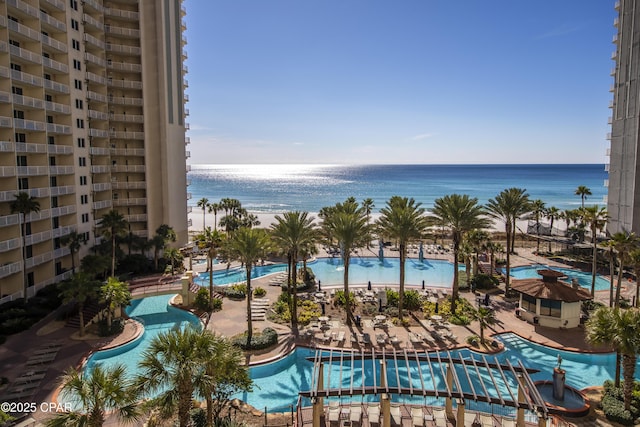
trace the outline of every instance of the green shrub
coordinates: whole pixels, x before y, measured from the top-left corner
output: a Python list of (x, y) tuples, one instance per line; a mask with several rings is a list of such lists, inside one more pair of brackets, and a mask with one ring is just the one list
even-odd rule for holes
[(249, 346), (247, 346), (247, 337), (246, 332), (233, 338), (232, 343), (244, 350), (258, 350), (267, 348), (277, 344), (278, 340), (278, 334), (274, 329), (270, 328), (266, 328), (260, 333), (254, 333), (252, 336), (251, 342)]
[(640, 401), (637, 397), (640, 389), (640, 382), (636, 381), (634, 383), (634, 393), (631, 404), (631, 410), (624, 410), (624, 394), (622, 384), (621, 387), (615, 387), (615, 382), (608, 380), (604, 384), (604, 395), (602, 401), (602, 408), (605, 415), (609, 420), (617, 422), (624, 425), (633, 425), (635, 420), (640, 416)]
[(253, 296), (257, 298), (260, 298), (265, 296), (266, 294), (266, 290), (260, 287), (256, 287), (253, 291)]
[(226, 296), (231, 299), (237, 299), (241, 300), (246, 298), (247, 293), (247, 289), (246, 284), (236, 284), (227, 287), (224, 291), (225, 295)]
[(3, 322), (0, 326), (0, 334), (5, 335), (9, 335), (17, 333), (30, 328), (33, 324), (37, 322), (37, 319), (30, 318), (24, 317), (18, 317), (16, 318), (8, 319)]
[(384, 309), (384, 313), (389, 317), (394, 318), (394, 317), (398, 317), (399, 313), (399, 311), (397, 307), (395, 306), (389, 306)]
[(125, 324), (123, 319), (115, 319), (112, 321), (111, 328), (109, 329), (106, 318), (97, 322), (98, 330), (98, 335), (102, 337), (110, 336), (121, 333), (124, 329)]
[(223, 302), (222, 299), (218, 298), (213, 298), (213, 299), (211, 302), (211, 309), (214, 311), (218, 311), (222, 309)]
[(404, 299), (403, 303), (405, 309), (410, 310), (418, 310), (421, 306), (421, 300), (419, 292), (415, 290), (409, 290), (404, 293)]
[(471, 321), (467, 315), (463, 314), (459, 315), (451, 315), (449, 318), (449, 322), (455, 325), (462, 326), (470, 325)]
[(307, 286), (314, 284), (315, 284), (315, 275), (313, 271), (310, 267), (306, 267), (306, 270), (300, 269), (298, 273), (302, 275), (303, 281)]
[[(334, 299), (335, 305), (342, 307), (346, 306), (346, 299), (345, 295), (344, 290), (339, 290), (335, 292)], [(356, 300), (355, 295), (351, 292), (349, 292), (349, 299), (350, 305), (352, 308), (356, 306)]]
[(473, 277), (472, 282), (472, 286), (476, 289), (489, 289), (498, 286), (499, 282), (497, 278), (488, 274), (480, 273)]
[(194, 301), (194, 305), (198, 310), (205, 311), (209, 311), (211, 308), (211, 304), (209, 298), (209, 290), (205, 288), (200, 288), (197, 293)]
[(587, 301), (583, 301), (581, 307), (584, 312), (591, 312), (596, 310), (601, 307), (602, 307), (606, 306), (601, 302), (592, 300), (585, 300)]
[(466, 342), (470, 345), (471, 345), (475, 347), (479, 346), (480, 341), (480, 337), (477, 335), (471, 335), (467, 337)]
[(190, 424), (194, 427), (206, 427), (207, 425), (207, 416), (205, 411), (201, 408), (195, 408), (190, 411), (190, 416), (192, 423)]
[(387, 306), (392, 307), (398, 307), (399, 301), (399, 292), (393, 289), (385, 289), (386, 296), (387, 300)]

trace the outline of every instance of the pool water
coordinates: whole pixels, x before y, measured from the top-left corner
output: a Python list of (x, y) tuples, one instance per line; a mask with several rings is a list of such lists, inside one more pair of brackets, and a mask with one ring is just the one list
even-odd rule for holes
[(188, 324), (200, 327), (200, 321), (196, 316), (183, 310), (178, 309), (169, 305), (169, 300), (175, 295), (162, 295), (134, 300), (126, 310), (127, 314), (144, 324), (144, 333), (134, 341), (119, 347), (93, 353), (87, 361), (84, 369), (91, 371), (96, 366), (110, 367), (119, 364), (124, 365), (128, 373), (133, 376), (138, 373), (138, 363), (142, 358), (142, 353), (149, 347), (151, 340), (160, 333), (176, 328), (184, 327)]
[[(511, 277), (518, 279), (540, 278), (541, 277), (537, 272), (537, 270), (544, 269), (549, 269), (561, 272), (568, 277), (560, 280), (570, 283), (576, 278), (580, 286), (591, 290), (592, 274), (588, 272), (585, 272), (568, 268), (554, 267), (543, 265), (531, 265), (511, 268), (510, 273)], [(596, 275), (596, 280), (595, 287), (596, 291), (603, 290), (608, 290), (610, 287), (610, 281), (599, 275)]]
[[(246, 272), (244, 268), (229, 268), (231, 269), (219, 270), (214, 271), (213, 276), (213, 280), (214, 286), (223, 286), (246, 281)], [(263, 277), (275, 273), (287, 271), (287, 264), (269, 264), (271, 265), (257, 266), (253, 267), (251, 275), (252, 279)], [(200, 286), (209, 286), (209, 272), (205, 273), (201, 273), (196, 277), (194, 278), (194, 282)]]

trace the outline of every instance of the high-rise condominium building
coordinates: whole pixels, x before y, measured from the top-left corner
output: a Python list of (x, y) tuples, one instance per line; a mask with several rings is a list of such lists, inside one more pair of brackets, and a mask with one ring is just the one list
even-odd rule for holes
[(611, 87), (613, 98), (610, 104), (612, 115), (610, 119), (611, 132), (608, 136), (611, 142), (608, 152), (610, 157), (608, 186), (607, 209), (610, 216), (608, 223), (608, 233), (624, 231), (640, 233), (640, 135), (639, 131), (640, 111), (640, 34), (637, 29), (640, 24), (640, 3), (636, 0), (620, 0), (615, 2), (615, 7), (619, 14), (614, 23), (618, 33), (614, 36), (615, 51), (612, 56), (616, 64), (612, 71), (614, 82)]
[[(125, 216), (131, 235), (152, 238), (160, 224), (168, 224), (176, 231), (179, 245), (187, 240), (186, 150), (185, 125), (186, 110), (183, 23), (184, 10), (180, 0), (0, 0), (0, 297), (22, 292), (24, 283), (28, 283), (28, 294), (68, 276), (72, 261), (69, 248), (61, 243), (61, 238), (74, 231), (88, 239), (74, 259), (75, 265), (101, 237), (98, 226), (103, 215), (113, 209)], [(10, 209), (18, 192), (26, 192), (38, 202), (40, 210), (26, 215), (24, 239), (21, 232), (21, 216)]]

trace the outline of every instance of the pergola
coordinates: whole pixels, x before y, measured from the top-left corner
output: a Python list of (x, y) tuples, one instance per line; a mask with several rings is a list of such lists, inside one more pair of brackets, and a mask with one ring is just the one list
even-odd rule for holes
[[(525, 426), (525, 409), (538, 414), (538, 426), (545, 426), (548, 415), (548, 408), (529, 375), (539, 371), (526, 368), (520, 360), (515, 366), (508, 360), (500, 364), (495, 356), (480, 355), (476, 358), (439, 350), (430, 352), (407, 349), (392, 351), (370, 349), (366, 352), (347, 352), (343, 350), (316, 350), (314, 357), (307, 358), (314, 363), (311, 390), (301, 391), (299, 396), (311, 399), (313, 418), (313, 427), (320, 427), (323, 410), (323, 399), (329, 397), (379, 395), (382, 418), (382, 427), (390, 427), (390, 394), (444, 398), (447, 417), (457, 419), (457, 425), (464, 425), (465, 399), (516, 408), (516, 426)], [(332, 371), (336, 383), (335, 374), (338, 386), (332, 387)], [(327, 364), (338, 368), (324, 369)], [(456, 414), (452, 409), (456, 400)]]

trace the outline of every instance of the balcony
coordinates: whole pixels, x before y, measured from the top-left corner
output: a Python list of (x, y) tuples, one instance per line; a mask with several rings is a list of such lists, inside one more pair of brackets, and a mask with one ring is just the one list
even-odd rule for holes
[(190, 137), (185, 137), (185, 145), (189, 145), (190, 143)]
[[(43, 188), (30, 189), (24, 190), (19, 190), (23, 192), (27, 192), (29, 196), (38, 198), (45, 197), (49, 197), (49, 190), (48, 186)], [(15, 197), (18, 192), (17, 190), (10, 190), (6, 191), (0, 191), (0, 202), (9, 202), (15, 200)]]
[(10, 141), (0, 141), (0, 152), (13, 152), (14, 150), (14, 146), (12, 142)]
[(135, 215), (126, 215), (124, 216), (126, 221), (131, 223), (136, 222), (146, 222), (147, 220), (147, 215), (145, 214), (139, 214)]
[(43, 57), (42, 62), (44, 66), (45, 67), (52, 70), (58, 71), (62, 73), (68, 73), (68, 66), (58, 61), (52, 60), (51, 58)]
[(190, 172), (191, 170), (191, 165), (186, 165), (186, 172)]
[(88, 115), (91, 119), (98, 120), (102, 120), (106, 121), (109, 120), (109, 115), (106, 113), (90, 109), (89, 111), (88, 109)]
[(610, 141), (611, 141), (612, 137), (612, 134), (611, 133), (607, 133), (606, 135), (606, 139)]
[(112, 138), (123, 139), (135, 140), (133, 139), (144, 140), (144, 132), (139, 132), (119, 131), (110, 131), (110, 137)]
[(7, 0), (6, 2), (8, 5), (20, 10), (25, 13), (35, 18), (40, 18), (40, 11), (36, 8), (20, 0)]
[(40, 20), (42, 24), (46, 24), (51, 27), (62, 32), (66, 32), (66, 24), (62, 22), (48, 14), (43, 11), (40, 11)]
[(614, 105), (614, 101), (612, 100), (610, 100), (609, 103), (608, 108), (609, 108), (613, 109), (615, 104)]
[(185, 158), (187, 159), (191, 157), (190, 151), (185, 151)]
[(91, 91), (87, 91), (87, 99), (104, 103), (107, 103), (107, 96)]
[(26, 37), (39, 42), (41, 39), (41, 33), (38, 31), (26, 26), (14, 21), (10, 19), (7, 23), (8, 28), (12, 31), (22, 35)]
[(48, 123), (47, 122), (46, 127), (48, 133), (57, 134), (61, 134), (70, 135), (71, 133), (71, 128), (70, 126), (52, 123)]
[(57, 40), (45, 35), (41, 35), (41, 39), (43, 44), (46, 45), (63, 53), (67, 53), (68, 50), (67, 45)]
[(27, 259), (25, 264), (28, 269), (38, 265), (40, 265), (53, 259), (53, 252), (47, 252), (47, 253), (35, 256)]
[(608, 117), (608, 120), (607, 122), (610, 126), (613, 122), (613, 117), (609, 116), (611, 117)]
[(15, 274), (21, 271), (22, 269), (22, 261), (18, 261), (16, 262), (10, 263), (0, 266), (0, 279), (7, 277), (13, 274)]
[(190, 200), (192, 197), (192, 193), (188, 192), (187, 194), (186, 192), (186, 196), (187, 200)]
[(140, 38), (140, 32), (138, 29), (119, 27), (106, 24), (104, 27), (107, 34), (115, 36), (131, 38)]
[(105, 42), (85, 32), (84, 37), (84, 41), (102, 50), (106, 49), (105, 48)]
[(83, 3), (85, 7), (89, 7), (98, 12), (103, 13), (105, 9), (102, 5), (95, 0), (83, 0)]
[(65, 11), (65, 3), (61, 0), (43, 0), (45, 1), (49, 4), (53, 6), (61, 11)]
[(74, 174), (74, 166), (49, 166), (51, 175), (67, 175)]
[(620, 22), (619, 17), (615, 17), (614, 20), (614, 24), (613, 22), (614, 27), (618, 27)]
[(609, 148), (607, 148), (605, 152), (605, 156), (610, 156), (611, 154), (611, 149)]
[(102, 85), (106, 85), (107, 83), (107, 78), (98, 75), (94, 73), (88, 72), (86, 74), (86, 79), (90, 81), (91, 82), (97, 83)]
[(120, 206), (144, 206), (148, 203), (146, 198), (125, 198), (119, 199), (121, 198), (117, 199), (113, 199), (113, 205), (117, 207)]
[(104, 200), (102, 201), (95, 202), (92, 204), (92, 208), (95, 210), (105, 209), (113, 207), (112, 206), (112, 200)]
[(24, 190), (22, 190), (28, 193), (30, 197), (39, 198), (49, 197), (50, 193), (50, 187), (43, 187), (41, 188), (37, 188)]
[(617, 43), (619, 39), (619, 38), (618, 34), (614, 34), (613, 39), (612, 37), (612, 42), (613, 44), (617, 44)]
[(611, 59), (615, 61), (617, 58), (617, 51), (614, 51), (611, 56)]
[(52, 230), (52, 237), (55, 238), (62, 237), (68, 235), (72, 232), (75, 231), (75, 227), (71, 226), (66, 226), (62, 227), (56, 228)]
[(617, 0), (614, 5), (614, 9), (618, 11), (620, 10), (621, 3), (620, 0)]
[(21, 95), (13, 94), (11, 97), (14, 104), (29, 108), (38, 109), (44, 109), (44, 100)]
[(85, 26), (94, 27), (92, 28), (97, 29), (101, 31), (104, 31), (104, 24), (91, 16), (85, 13), (83, 15), (83, 21), (85, 24)]
[(51, 90), (65, 94), (69, 94), (69, 86), (50, 80), (44, 78), (43, 83), (44, 87)]
[(71, 146), (63, 145), (47, 144), (47, 150), (49, 154), (57, 154), (62, 155), (73, 154), (73, 147)]
[(106, 165), (94, 165), (90, 167), (91, 174), (92, 173), (107, 173), (110, 171), (110, 167)]
[(12, 166), (0, 166), (0, 177), (15, 177), (16, 173), (16, 168)]
[(65, 215), (74, 214), (76, 211), (76, 206), (74, 205), (68, 205), (70, 206), (65, 206), (54, 208), (51, 209), (51, 215), (52, 217), (56, 217)]
[(609, 172), (610, 168), (610, 165), (608, 164), (603, 165), (605, 166), (604, 168), (605, 172)]
[(112, 172), (121, 173), (144, 173), (146, 169), (145, 165), (115, 165), (110, 167)]
[(139, 17), (139, 13), (134, 11), (124, 10), (112, 8), (105, 8), (105, 15), (129, 20), (138, 21)]
[(92, 185), (92, 190), (95, 192), (109, 191), (113, 188), (112, 187), (111, 183), (98, 183)]
[(106, 61), (103, 59), (97, 56), (87, 52), (85, 54), (85, 60), (88, 62), (92, 63), (101, 67), (106, 67)]
[(89, 135), (92, 137), (104, 138), (108, 138), (110, 136), (109, 135), (108, 131), (100, 129), (89, 128)]
[(110, 150), (108, 148), (98, 147), (90, 147), (88, 152), (92, 155), (103, 156), (107, 156), (110, 154)]
[(109, 116), (109, 120), (112, 121), (116, 122), (137, 123), (143, 123), (144, 119), (144, 115), (124, 114), (110, 114)]
[(27, 246), (43, 242), (44, 241), (50, 240), (52, 238), (52, 234), (51, 230), (48, 230), (43, 232), (31, 234), (32, 235), (25, 236), (25, 245)]
[(192, 212), (192, 208), (191, 206), (187, 206), (187, 214), (190, 214)]
[(75, 186), (73, 185), (69, 185), (67, 186), (62, 186), (50, 187), (51, 196), (59, 196), (64, 195), (75, 194)]
[(19, 223), (17, 214), (10, 214), (12, 215), (0, 216), (0, 227), (4, 227), (18, 224)]
[(30, 74), (14, 70), (11, 70), (10, 74), (12, 79), (32, 86), (39, 87), (43, 87), (43, 79)]
[(130, 63), (119, 62), (107, 61), (107, 67), (111, 69), (120, 71), (129, 72), (141, 72), (142, 70), (141, 66), (140, 64)]
[(21, 153), (46, 153), (48, 152), (46, 144), (26, 143), (15, 143), (16, 152)]
[(22, 129), (32, 131), (45, 131), (46, 126), (44, 122), (37, 121), (31, 120), (19, 119), (15, 118), (17, 119), (13, 119), (14, 127), (18, 129)]
[(108, 85), (111, 87), (130, 89), (136, 89), (141, 90), (142, 88), (142, 82), (140, 81), (126, 80), (108, 79)]
[(51, 217), (51, 210), (49, 209), (44, 209), (46, 210), (41, 210), (38, 212), (33, 212), (29, 214), (26, 216), (27, 220), (27, 222), (31, 222), (48, 219)]
[(608, 188), (609, 184), (609, 180), (607, 179), (605, 179), (603, 185), (606, 188)]
[(9, 48), (10, 54), (15, 57), (18, 57), (26, 61), (40, 65), (42, 64), (42, 56), (40, 55), (25, 49), (23, 49), (14, 45), (10, 45)]
[(8, 78), (10, 74), (9, 69), (9, 68), (1, 66), (0, 67), (0, 77)]
[(115, 44), (108, 42), (106, 44), (106, 49), (108, 52), (112, 52), (129, 55), (134, 55), (139, 56), (141, 53), (141, 48), (136, 46), (132, 46)]
[(130, 181), (124, 182), (114, 181), (116, 182), (112, 182), (112, 187), (114, 190), (118, 190), (127, 189), (125, 190), (134, 189), (146, 189), (146, 182), (142, 181)]
[(20, 248), (21, 246), (20, 238), (15, 238), (7, 240), (1, 241), (0, 242), (0, 253)]
[(11, 128), (12, 126), (13, 121), (12, 120), (10, 117), (0, 116), (0, 127)]
[(54, 102), (46, 101), (44, 102), (45, 110), (45, 111), (49, 112), (53, 112), (67, 115), (70, 114), (70, 107), (67, 105), (62, 104)]
[(8, 52), (8, 43), (4, 41), (0, 40), (0, 52)]
[(142, 98), (138, 98), (120, 97), (110, 95), (108, 98), (110, 104), (120, 105), (137, 106), (142, 106), (143, 104), (143, 100)]
[(48, 170), (49, 166), (17, 166), (16, 171), (18, 176), (36, 176), (47, 175), (49, 174)]
[(144, 156), (145, 154), (145, 150), (143, 149), (114, 149), (112, 148), (109, 153), (113, 156)]

